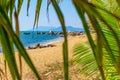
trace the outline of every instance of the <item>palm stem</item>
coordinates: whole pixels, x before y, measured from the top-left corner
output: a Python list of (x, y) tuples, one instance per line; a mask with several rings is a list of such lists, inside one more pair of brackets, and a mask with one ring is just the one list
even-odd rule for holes
[[(18, 15), (16, 11), (16, 8), (14, 14), (14, 15), (16, 23), (16, 34), (18, 38), (20, 37), (19, 26), (19, 22)], [(20, 75), (22, 80), (22, 61), (21, 56), (22, 55), (18, 54), (19, 62), (20, 67), (19, 71), (20, 69)]]
[(6, 60), (4, 60), (5, 70), (5, 76), (6, 80), (8, 80), (7, 77), (7, 67)]

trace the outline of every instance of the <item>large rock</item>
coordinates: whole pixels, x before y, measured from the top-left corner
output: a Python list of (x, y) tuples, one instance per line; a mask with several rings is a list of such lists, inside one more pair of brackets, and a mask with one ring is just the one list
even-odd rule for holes
[(73, 36), (77, 36), (82, 35), (84, 34), (80, 31), (81, 32), (68, 32), (68, 35)]
[(49, 34), (54, 35), (55, 33), (51, 30), (50, 29)]

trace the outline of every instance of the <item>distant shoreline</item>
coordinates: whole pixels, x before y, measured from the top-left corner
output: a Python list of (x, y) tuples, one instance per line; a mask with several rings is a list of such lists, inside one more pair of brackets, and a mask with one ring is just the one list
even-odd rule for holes
[[(44, 45), (53, 44), (57, 42), (60, 42), (64, 40), (63, 37), (63, 33), (61, 32), (57, 33), (57, 34), (53, 32), (54, 33), (48, 34), (50, 32), (47, 32), (47, 34), (37, 34), (35, 30), (35, 32), (31, 31), (23, 31), (21, 33), (21, 41), (25, 49), (28, 49), (28, 47), (33, 46), (33, 47), (37, 45), (37, 44)], [(83, 35), (83, 33), (81, 32), (68, 32), (68, 36), (77, 36), (75, 35), (79, 36), (77, 35)], [(0, 53), (2, 53), (2, 50), (0, 46)], [(28, 33), (26, 34), (24, 34), (24, 32)], [(34, 35), (35, 38), (33, 38)], [(39, 37), (42, 36), (44, 37)], [(29, 33), (31, 34), (28, 34)], [(52, 37), (54, 38), (51, 38)]]

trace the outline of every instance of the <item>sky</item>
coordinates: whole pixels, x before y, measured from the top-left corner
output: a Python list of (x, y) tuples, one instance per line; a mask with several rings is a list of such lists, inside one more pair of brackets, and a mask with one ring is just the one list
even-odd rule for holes
[[(67, 26), (80, 27), (81, 29), (82, 25), (82, 24), (76, 11), (72, 3), (72, 0), (63, 0), (59, 5), (60, 8), (64, 16), (65, 20), (65, 25)], [(27, 0), (24, 0), (20, 14), (19, 18), (20, 24), (20, 30), (29, 30), (33, 28), (35, 13), (36, 4), (37, 0), (31, 0), (29, 11), (29, 16), (26, 16), (27, 12)], [(49, 17), (50, 21), (48, 21), (46, 7), (47, 9), (47, 0), (42, 0), (42, 3), (40, 13), (39, 22), (38, 26), (46, 26), (59, 27), (60, 25), (58, 18), (54, 9), (52, 5), (52, 3), (49, 7)]]

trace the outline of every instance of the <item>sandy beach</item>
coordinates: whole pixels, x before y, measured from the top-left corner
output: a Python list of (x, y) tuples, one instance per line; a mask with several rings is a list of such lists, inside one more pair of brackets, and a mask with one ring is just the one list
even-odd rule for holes
[[(63, 62), (62, 59), (63, 59), (62, 52), (62, 45), (63, 41), (54, 43), (53, 44), (57, 46), (53, 47), (49, 47), (45, 48), (38, 49), (40, 48), (35, 49), (31, 49), (27, 50), (27, 51), (35, 66), (40, 74), (44, 72), (47, 68), (47, 67), (46, 65), (55, 63), (59, 62)], [(71, 60), (73, 56), (73, 46), (74, 48), (75, 44), (80, 43), (87, 41), (87, 39), (86, 35), (83, 35), (79, 36), (69, 36), (68, 40), (69, 54), (69, 60)], [(26, 79), (28, 75), (32, 73), (32, 72), (23, 59), (22, 60), (22, 64), (23, 72), (22, 77), (23, 75), (23, 80), (35, 80), (33, 79)], [(0, 54), (0, 68), (4, 70), (4, 65), (3, 58), (2, 54)], [(18, 52), (16, 52), (16, 58), (18, 64), (18, 55), (17, 57)], [(8, 79), (10, 79), (10, 76), (8, 71), (7, 77), (8, 75)], [(19, 68), (19, 65), (18, 66)]]

